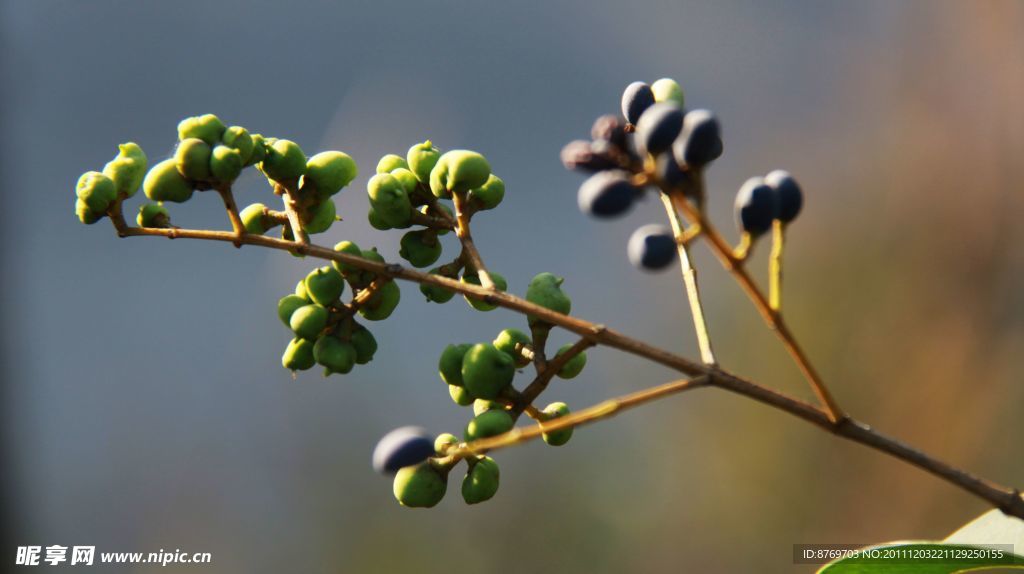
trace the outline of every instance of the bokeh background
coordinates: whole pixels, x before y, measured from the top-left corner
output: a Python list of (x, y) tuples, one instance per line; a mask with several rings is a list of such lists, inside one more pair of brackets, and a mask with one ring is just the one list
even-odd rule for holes
[[(486, 258), (521, 295), (531, 275), (547, 269), (564, 275), (577, 314), (695, 357), (697, 351), (677, 274), (641, 275), (626, 262), (625, 243), (633, 228), (662, 217), (655, 201), (611, 223), (588, 220), (574, 206), (580, 176), (563, 171), (557, 155), (564, 142), (587, 134), (593, 117), (616, 110), (621, 89), (632, 80), (674, 76), (686, 87), (689, 106), (711, 107), (722, 117), (726, 153), (709, 174), (712, 214), (731, 232), (731, 197), (745, 178), (782, 166), (798, 176), (807, 194), (806, 210), (788, 236), (786, 297), (788, 318), (846, 408), (885, 431), (1001, 482), (1024, 486), (1021, 450), (1024, 342), (1024, 4), (1017, 2), (481, 2), (94, 2), (6, 0), (0, 3), (3, 212), (2, 235), (4, 481), (9, 537), (1, 560), (13, 564), (13, 545), (96, 545), (99, 551), (211, 551), (218, 572), (681, 572), (808, 572), (790, 562), (793, 543), (869, 543), (892, 539), (941, 538), (985, 509), (984, 503), (907, 466), (744, 399), (709, 390), (674, 398), (583, 430), (563, 449), (535, 444), (499, 453), (503, 487), (491, 503), (467, 508), (453, 476), (447, 500), (431, 511), (410, 511), (394, 503), (389, 481), (373, 474), (368, 457), (378, 436), (404, 423), (457, 433), (467, 421), (435, 374), (436, 357), (446, 343), (487, 340), (523, 319), (503, 310), (479, 314), (461, 302), (428, 306), (410, 284), (393, 319), (372, 327), (382, 345), (374, 363), (342, 378), (303, 372), (294, 382), (278, 361), (289, 336), (275, 316), (275, 301), (315, 264), (275, 252), (196, 242), (116, 238), (107, 224), (83, 227), (73, 217), (73, 185), (81, 172), (103, 166), (125, 139), (140, 142), (155, 160), (171, 152), (178, 119), (208, 111), (260, 133), (296, 139), (308, 152), (340, 148), (358, 160), (362, 174), (337, 200), (344, 221), (322, 236), (323, 244), (349, 238), (396, 259), (399, 233), (374, 231), (365, 221), (365, 182), (379, 157), (430, 137), (442, 148), (470, 147), (486, 154), (509, 188), (501, 209), (481, 215), (474, 233)], [(724, 365), (772, 386), (809, 396), (798, 374), (741, 293), (703, 248), (697, 250), (713, 337)], [(581, 378), (555, 384), (548, 394), (577, 408), (668, 379), (672, 374), (612, 350), (598, 350)], [(211, 197), (199, 196), (172, 212), (180, 226), (222, 227), (222, 210)], [(237, 186), (243, 204), (273, 197), (255, 172)], [(763, 248), (751, 268), (765, 270)]]

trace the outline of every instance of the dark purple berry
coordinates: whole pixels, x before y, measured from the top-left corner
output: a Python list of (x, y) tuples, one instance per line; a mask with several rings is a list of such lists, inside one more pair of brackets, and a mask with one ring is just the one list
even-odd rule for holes
[(693, 110), (685, 114), (682, 131), (673, 148), (674, 155), (679, 163), (694, 167), (702, 167), (720, 156), (723, 150), (720, 135), (720, 126), (714, 115), (709, 110)]
[(566, 169), (593, 172), (612, 168), (617, 166), (610, 156), (606, 144), (603, 147), (584, 140), (575, 140), (566, 145), (561, 152), (561, 160)]
[(673, 103), (656, 103), (647, 109), (641, 116), (636, 126), (636, 136), (641, 148), (654, 156), (670, 149), (674, 141), (681, 132), (683, 124), (683, 111)]
[(775, 215), (775, 194), (773, 189), (766, 184), (764, 179), (760, 177), (752, 177), (742, 185), (736, 197), (734, 208), (737, 224), (740, 230), (757, 237), (770, 229)]
[(578, 203), (581, 211), (592, 216), (604, 218), (612, 217), (624, 214), (629, 210), (640, 191), (629, 181), (629, 174), (620, 170), (611, 170), (597, 173), (588, 178), (580, 187), (578, 195)]
[(786, 170), (774, 170), (765, 177), (765, 183), (774, 190), (775, 200), (775, 218), (785, 223), (793, 221), (801, 211), (803, 203), (803, 194), (801, 188), (795, 180)]
[(627, 144), (627, 133), (622, 119), (614, 115), (608, 114), (599, 117), (594, 123), (591, 130), (591, 135), (594, 141), (605, 141), (618, 148), (625, 149)]
[(420, 427), (407, 426), (394, 429), (381, 438), (374, 450), (372, 460), (374, 470), (381, 474), (392, 475), (402, 468), (419, 464), (435, 454), (433, 439)]
[(677, 255), (677, 244), (671, 231), (668, 227), (657, 224), (648, 224), (637, 229), (631, 236), (628, 243), (628, 256), (631, 263), (638, 268), (651, 271), (663, 269), (672, 263)]
[(637, 81), (628, 85), (624, 91), (621, 102), (621, 107), (623, 115), (630, 124), (636, 124), (645, 110), (655, 103), (655, 98), (650, 86), (646, 83)]

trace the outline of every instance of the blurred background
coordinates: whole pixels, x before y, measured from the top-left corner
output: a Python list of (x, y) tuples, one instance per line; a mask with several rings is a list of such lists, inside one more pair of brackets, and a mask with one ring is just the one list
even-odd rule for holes
[[(452, 403), (436, 374), (436, 358), (446, 343), (486, 341), (524, 319), (503, 310), (477, 313), (462, 302), (426, 305), (414, 285), (402, 284), (403, 302), (390, 320), (371, 326), (381, 345), (375, 361), (342, 378), (305, 372), (295, 380), (279, 364), (289, 336), (274, 314), (276, 301), (316, 264), (275, 252), (198, 242), (116, 238), (107, 222), (85, 228), (73, 216), (73, 185), (81, 172), (102, 167), (123, 140), (140, 142), (155, 162), (171, 152), (180, 118), (209, 112), (263, 134), (294, 139), (308, 152), (340, 148), (358, 160), (361, 177), (335, 199), (343, 218), (319, 242), (351, 239), (396, 260), (399, 233), (375, 231), (366, 222), (365, 182), (379, 157), (428, 138), (444, 149), (467, 147), (484, 152), (509, 189), (501, 209), (480, 215), (474, 233), (489, 265), (504, 274), (516, 294), (540, 270), (563, 274), (577, 314), (696, 358), (696, 347), (678, 275), (634, 272), (625, 258), (626, 240), (636, 226), (662, 219), (659, 203), (649, 201), (623, 220), (596, 223), (577, 212), (575, 192), (582, 178), (561, 168), (557, 152), (602, 113), (615, 112), (626, 83), (669, 76), (683, 83), (689, 106), (713, 108), (722, 119), (726, 152), (709, 173), (711, 212), (732, 238), (731, 199), (745, 178), (782, 167), (796, 174), (807, 194), (806, 210), (788, 234), (786, 298), (788, 319), (845, 408), (886, 432), (999, 482), (1023, 487), (1024, 252), (1024, 4), (1017, 2), (561, 2), (94, 2), (5, 0), (0, 3), (3, 198), (2, 351), (5, 507), (9, 529), (2, 560), (12, 564), (15, 545), (96, 545), (98, 551), (209, 551), (219, 572), (622, 572), (809, 572), (815, 567), (790, 563), (793, 543), (869, 543), (894, 539), (941, 538), (987, 508), (983, 503), (921, 472), (745, 399), (708, 390), (676, 397), (582, 430), (562, 449), (536, 443), (499, 453), (503, 486), (493, 502), (467, 508), (452, 476), (448, 498), (434, 510), (406, 510), (393, 501), (390, 481), (372, 473), (368, 459), (378, 436), (401, 424), (459, 433), (469, 417)], [(725, 367), (809, 399), (805, 384), (736, 285), (701, 246), (696, 248), (711, 329)], [(546, 396), (577, 408), (669, 379), (673, 374), (613, 350), (596, 350), (581, 378), (555, 383)], [(171, 212), (179, 226), (224, 226), (220, 204), (202, 194)], [(258, 173), (248, 173), (236, 188), (242, 204), (273, 199)], [(751, 265), (764, 282), (766, 248)]]

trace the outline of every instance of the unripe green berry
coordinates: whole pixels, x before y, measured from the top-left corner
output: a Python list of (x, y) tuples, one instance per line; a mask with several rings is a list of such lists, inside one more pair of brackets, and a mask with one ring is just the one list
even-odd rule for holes
[(414, 145), (409, 149), (406, 157), (409, 168), (420, 182), (430, 185), (430, 174), (441, 155), (440, 150), (433, 146), (432, 141), (428, 140), (422, 143)]
[[(362, 257), (362, 252), (358, 246), (354, 242), (348, 241), (341, 241), (334, 246), (335, 251), (358, 257)], [(344, 276), (347, 277), (351, 274), (357, 274), (361, 271), (356, 267), (336, 261), (332, 261), (333, 267)]]
[(238, 149), (224, 145), (218, 145), (213, 148), (210, 160), (210, 171), (214, 179), (221, 182), (233, 182), (240, 174), (244, 164), (242, 155)]
[[(571, 299), (560, 289), (564, 279), (547, 272), (539, 274), (533, 278), (527, 288), (526, 297), (527, 301), (549, 309), (558, 313), (569, 314), (571, 310)], [(540, 321), (533, 316), (529, 316), (528, 321), (531, 326)]]
[(80, 199), (76, 199), (75, 210), (76, 215), (83, 224), (90, 225), (96, 223), (105, 215), (101, 213), (100, 214), (94, 213), (85, 202)]
[(289, 294), (280, 299), (278, 303), (277, 310), (278, 316), (285, 326), (290, 328), (290, 320), (292, 315), (298, 308), (309, 305), (309, 301), (304, 297), (293, 294)]
[(405, 467), (399, 470), (395, 476), (393, 484), (393, 492), (395, 497), (404, 507), (433, 507), (441, 501), (446, 493), (447, 483), (447, 474), (433, 467), (428, 461), (416, 466)]
[(178, 203), (186, 202), (193, 194), (193, 186), (176, 168), (174, 159), (167, 159), (156, 164), (147, 174), (144, 180), (143, 187), (146, 196), (152, 201), (168, 201)]
[(197, 138), (188, 138), (181, 141), (175, 150), (174, 159), (178, 172), (186, 178), (193, 181), (206, 181), (212, 178), (211, 167), (212, 148), (207, 142)]
[(503, 330), (493, 341), (494, 346), (498, 349), (513, 357), (517, 367), (522, 367), (527, 365), (530, 361), (524, 357), (516, 348), (517, 343), (523, 347), (529, 347), (532, 343), (532, 338), (521, 330), (511, 328)]
[(464, 501), (468, 504), (475, 504), (489, 500), (495, 495), (499, 487), (500, 474), (498, 465), (492, 458), (485, 456), (473, 462), (469, 462), (470, 466), (463, 480), (461, 490)]
[(512, 429), (514, 425), (514, 420), (510, 414), (505, 410), (493, 409), (482, 413), (470, 420), (466, 427), (464, 437), (467, 442), (502, 434)]
[(336, 213), (336, 205), (329, 197), (320, 203), (314, 206), (306, 213), (307, 219), (304, 223), (304, 231), (310, 234), (322, 233), (328, 229), (337, 220)]
[(376, 167), (376, 174), (387, 174), (398, 168), (408, 168), (408, 165), (402, 157), (395, 154), (387, 154), (380, 159)]
[(294, 291), (295, 295), (300, 297), (309, 303), (310, 301), (305, 285), (305, 278), (304, 278), (297, 282), (296, 287)]
[(662, 78), (651, 84), (651, 90), (653, 93), (655, 102), (661, 103), (666, 102), (673, 102), (683, 109), (685, 101), (684, 93), (680, 85), (674, 80), (670, 78)]
[(296, 143), (289, 140), (279, 139), (266, 147), (266, 155), (260, 165), (263, 172), (270, 179), (279, 182), (288, 182), (296, 180), (305, 173), (307, 160), (301, 148)]
[(359, 308), (359, 314), (368, 320), (375, 321), (383, 320), (389, 317), (397, 306), (400, 300), (400, 291), (399, 287), (395, 281), (389, 280), (381, 286), (368, 302)]
[(418, 189), (419, 183), (414, 174), (408, 168), (397, 168), (389, 172), (391, 176), (396, 178), (401, 184), (403, 188), (410, 196)]
[(511, 356), (497, 349), (494, 345), (487, 343), (479, 343), (467, 350), (463, 359), (461, 373), (464, 386), (475, 398), (496, 399), (511, 383), (515, 373), (515, 362)]
[(219, 118), (212, 114), (206, 114), (201, 116), (190, 117), (183, 120), (178, 124), (178, 130), (179, 140), (183, 140), (190, 138), (197, 138), (202, 140), (212, 146), (219, 142), (226, 128)]
[(356, 356), (355, 360), (357, 364), (365, 364), (371, 362), (378, 347), (378, 343), (372, 333), (364, 327), (358, 326), (353, 332), (350, 338), (350, 342), (356, 350)]
[(449, 344), (442, 352), (439, 359), (438, 368), (441, 379), (449, 385), (459, 387), (463, 387), (462, 368), (462, 364), (466, 353), (473, 345), (469, 344)]
[(503, 180), (492, 174), (491, 174), (485, 184), (477, 188), (471, 190), (468, 195), (468, 201), (481, 210), (488, 210), (497, 207), (501, 202), (504, 196), (505, 190), (505, 186)]
[(262, 162), (266, 156), (267, 150), (267, 143), (261, 134), (252, 134), (251, 137), (253, 145), (252, 153), (246, 163), (247, 166), (256, 164)]
[(345, 282), (341, 275), (332, 266), (325, 266), (314, 270), (305, 277), (306, 295), (315, 303), (325, 306), (332, 306), (344, 292)]
[[(563, 365), (561, 369), (556, 373), (558, 377), (565, 379), (572, 379), (579, 375), (585, 367), (587, 359), (585, 352), (580, 352)], [(560, 348), (556, 354), (556, 358), (560, 355), (568, 351), (572, 346), (570, 343)]]
[(254, 142), (252, 137), (245, 128), (238, 126), (231, 126), (226, 129), (221, 138), (222, 143), (227, 146), (236, 149), (239, 153), (242, 159), (243, 165), (248, 165), (250, 161), (254, 148)]
[(430, 186), (433, 193), (436, 197), (443, 198), (451, 197), (452, 193), (465, 193), (472, 189), (483, 186), (487, 181), (491, 173), (489, 164), (483, 156), (476, 152), (465, 150), (452, 150), (442, 155), (432, 170), (430, 178)]
[(505, 405), (501, 402), (482, 399), (477, 399), (473, 401), (473, 407), (474, 417), (490, 410), (507, 410)]
[(351, 371), (355, 363), (356, 351), (353, 345), (342, 341), (334, 336), (325, 335), (318, 338), (313, 348), (314, 357), (317, 363), (325, 367), (325, 376), (334, 373), (346, 374)]
[(450, 433), (442, 433), (436, 437), (434, 444), (435, 452), (439, 455), (444, 455), (449, 448), (457, 445), (460, 441), (456, 436)]
[(375, 209), (371, 206), (368, 211), (367, 218), (371, 226), (375, 229), (384, 231), (392, 229), (392, 226), (383, 221)]
[(388, 174), (378, 174), (371, 178), (366, 186), (371, 206), (381, 222), (392, 227), (401, 227), (408, 224), (411, 214), (412, 207), (407, 193), (399, 180)]
[(474, 399), (463, 387), (452, 385), (448, 385), (450, 396), (455, 403), (459, 406), (467, 406), (473, 403)]
[[(570, 427), (548, 433), (542, 433), (542, 437), (545, 442), (552, 446), (561, 446), (568, 442), (572, 436), (574, 428)], [(542, 412), (546, 415), (548, 421), (554, 419), (567, 415), (570, 411), (566, 403), (562, 402), (550, 403)]]
[(240, 213), (240, 218), (247, 233), (262, 235), (268, 230), (268, 219), (266, 215), (267, 207), (261, 203), (254, 203), (243, 209)]
[[(471, 298), (464, 295), (466, 302), (475, 309), (481, 311), (490, 311), (497, 308), (496, 304), (486, 302), (485, 300)], [(493, 271), (488, 271), (489, 274), (496, 287), (499, 291), (505, 291), (507, 288), (507, 282), (503, 276)], [(466, 271), (460, 280), (464, 283), (475, 285), (481, 285), (479, 277), (475, 272)]]
[(323, 151), (309, 158), (306, 164), (306, 172), (303, 178), (303, 186), (308, 183), (313, 185), (320, 197), (325, 199), (334, 195), (354, 180), (358, 172), (356, 164), (350, 156), (340, 151)]
[(165, 228), (169, 226), (169, 213), (161, 204), (144, 204), (140, 206), (136, 221), (140, 227), (157, 228)]
[(295, 338), (290, 341), (282, 357), (282, 365), (287, 369), (293, 371), (300, 371), (307, 370), (313, 367), (315, 363), (313, 351), (314, 343), (308, 340), (299, 338)]
[(328, 319), (328, 312), (326, 308), (317, 304), (309, 304), (295, 310), (292, 314), (289, 321), (289, 326), (296, 335), (301, 338), (311, 340), (315, 340), (326, 326)]
[(132, 142), (119, 144), (119, 154), (104, 166), (103, 174), (114, 181), (117, 194), (127, 197), (133, 196), (140, 187), (145, 176), (147, 165), (147, 158), (141, 147)]
[(429, 266), (438, 260), (442, 252), (442, 246), (436, 234), (432, 230), (426, 229), (407, 232), (401, 237), (399, 255), (415, 267), (420, 268)]
[(116, 187), (114, 181), (102, 173), (94, 171), (90, 171), (83, 174), (79, 179), (76, 185), (76, 197), (87, 206), (90, 211), (98, 216), (102, 216), (117, 196)]
[[(421, 283), (419, 287), (421, 293), (425, 296), (428, 301), (439, 303), (444, 303), (454, 298), (455, 292), (449, 289), (434, 284)], [(446, 276), (441, 273), (441, 267), (430, 269), (429, 273), (435, 275)]]

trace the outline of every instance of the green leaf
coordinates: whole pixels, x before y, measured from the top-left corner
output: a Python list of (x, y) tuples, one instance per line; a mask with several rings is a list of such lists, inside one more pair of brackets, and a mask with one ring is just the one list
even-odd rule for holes
[(819, 570), (817, 574), (951, 574), (959, 572), (980, 571), (990, 568), (998, 568), (998, 571), (1019, 570), (1024, 571), (1024, 558), (1007, 552), (1004, 548), (1001, 557), (958, 557), (956, 553), (985, 552), (993, 551), (983, 546), (964, 544), (953, 544), (941, 542), (913, 541), (915, 542), (896, 542), (867, 547), (859, 551), (870, 553), (866, 556), (849, 557), (832, 562)]

